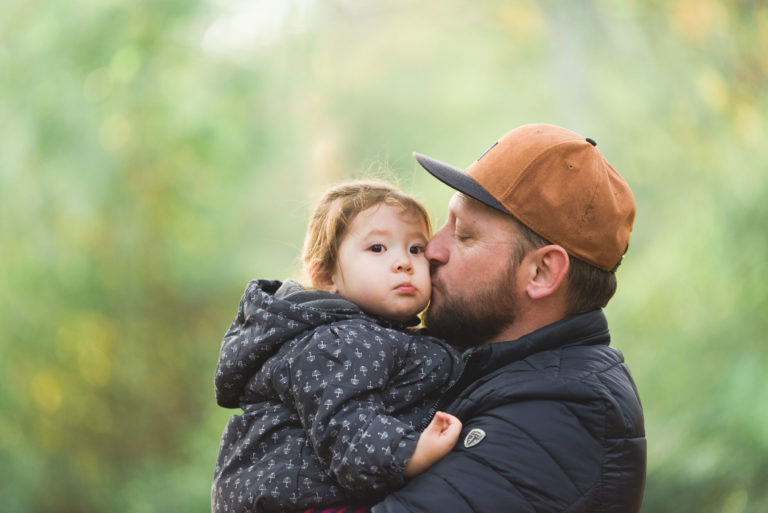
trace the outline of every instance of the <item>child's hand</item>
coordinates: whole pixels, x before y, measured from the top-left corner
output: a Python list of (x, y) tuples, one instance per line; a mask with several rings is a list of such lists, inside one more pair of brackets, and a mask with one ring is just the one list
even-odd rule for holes
[(444, 456), (449, 453), (457, 441), (463, 425), (460, 420), (454, 416), (444, 412), (437, 412), (431, 422), (421, 434), (413, 454), (404, 471), (404, 475), (409, 478), (420, 474)]

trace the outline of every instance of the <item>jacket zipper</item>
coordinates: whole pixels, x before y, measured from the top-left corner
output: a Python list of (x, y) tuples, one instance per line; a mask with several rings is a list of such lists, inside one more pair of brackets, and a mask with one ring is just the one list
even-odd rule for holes
[(423, 431), (429, 424), (432, 420), (435, 414), (440, 410), (440, 406), (443, 401), (460, 383), (463, 377), (464, 377), (470, 361), (476, 355), (476, 350), (474, 348), (463, 357), (464, 365), (458, 377), (448, 389), (434, 402), (432, 407), (428, 411), (426, 416), (420, 427), (419, 431)]

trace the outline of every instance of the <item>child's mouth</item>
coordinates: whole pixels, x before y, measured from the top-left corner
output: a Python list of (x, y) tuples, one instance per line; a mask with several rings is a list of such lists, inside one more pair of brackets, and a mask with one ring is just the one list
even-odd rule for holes
[(398, 285), (395, 290), (402, 293), (412, 294), (412, 293), (416, 292), (416, 288), (412, 285), (409, 283), (405, 283)]

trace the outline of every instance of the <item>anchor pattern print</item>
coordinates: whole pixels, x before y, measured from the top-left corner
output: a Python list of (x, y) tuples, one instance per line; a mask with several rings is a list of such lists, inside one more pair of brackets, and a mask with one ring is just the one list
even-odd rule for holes
[(212, 511), (226, 513), (288, 511), (339, 504), (360, 503), (380, 497), (403, 484), (402, 472), (416, 445), (421, 425), (430, 407), (459, 374), (461, 363), (458, 353), (441, 340), (405, 331), (402, 325), (370, 317), (352, 303), (327, 292), (303, 290), (296, 282), (251, 281), (242, 297), (236, 318), (224, 337), (214, 383), (218, 403), (224, 407), (241, 408), (244, 413), (230, 417), (221, 441), (212, 490)]

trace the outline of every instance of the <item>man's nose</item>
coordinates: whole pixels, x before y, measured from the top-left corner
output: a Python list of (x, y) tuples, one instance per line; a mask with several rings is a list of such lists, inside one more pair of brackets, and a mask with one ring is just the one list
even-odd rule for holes
[(434, 234), (432, 238), (427, 244), (425, 248), (425, 257), (433, 264), (443, 264), (447, 262), (447, 257), (448, 255), (444, 241), (445, 235), (445, 229), (442, 228)]

